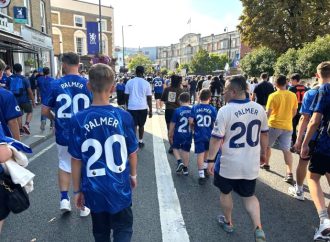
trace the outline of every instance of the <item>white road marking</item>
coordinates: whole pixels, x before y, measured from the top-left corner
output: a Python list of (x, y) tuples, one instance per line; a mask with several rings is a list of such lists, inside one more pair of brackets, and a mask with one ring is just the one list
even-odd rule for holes
[(189, 236), (186, 229), (184, 220), (181, 211), (181, 207), (174, 184), (172, 177), (171, 170), (167, 157), (166, 151), (162, 136), (162, 131), (160, 125), (160, 120), (159, 116), (153, 116), (152, 120), (153, 140), (154, 153), (155, 169), (157, 188), (158, 200), (159, 204), (160, 218), (162, 234), (162, 242), (171, 242), (176, 241), (185, 242), (189, 242)]
[(30, 163), (42, 155), (49, 150), (54, 146), (55, 146), (56, 143), (55, 142), (53, 143), (47, 147), (40, 151), (40, 152), (33, 156), (29, 159), (29, 163)]

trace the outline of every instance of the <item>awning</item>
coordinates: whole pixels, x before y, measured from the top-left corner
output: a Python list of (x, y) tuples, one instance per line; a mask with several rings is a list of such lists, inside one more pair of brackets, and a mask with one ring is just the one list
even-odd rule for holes
[(36, 53), (38, 52), (34, 50), (28, 42), (24, 41), (21, 37), (17, 36), (4, 32), (0, 30), (0, 49), (11, 50), (9, 51), (18, 52), (32, 53)]

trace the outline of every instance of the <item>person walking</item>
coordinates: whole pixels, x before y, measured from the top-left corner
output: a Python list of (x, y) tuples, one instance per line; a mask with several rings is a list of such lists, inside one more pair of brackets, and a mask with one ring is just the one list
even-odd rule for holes
[(217, 111), (224, 105), (223, 95), (223, 91), (224, 87), (221, 82), (219, 78), (216, 75), (214, 78), (213, 76), (211, 83), (210, 82), (211, 99), (210, 104), (214, 107), (215, 107)]
[[(135, 125), (135, 131), (138, 131), (139, 139), (139, 148), (143, 148), (145, 144), (144, 144), (143, 140), (144, 132), (144, 126), (149, 113), (149, 118), (152, 118), (152, 93), (150, 84), (143, 78), (145, 70), (143, 66), (136, 66), (136, 77), (128, 81), (125, 87), (126, 102), (128, 103), (128, 112), (132, 115)], [(149, 112), (147, 111), (149, 107)]]
[(266, 73), (262, 73), (261, 76), (262, 81), (255, 87), (252, 96), (252, 100), (257, 102), (257, 103), (261, 105), (265, 108), (266, 106), (269, 95), (275, 91), (275, 90), (273, 86), (268, 80), (268, 74)]

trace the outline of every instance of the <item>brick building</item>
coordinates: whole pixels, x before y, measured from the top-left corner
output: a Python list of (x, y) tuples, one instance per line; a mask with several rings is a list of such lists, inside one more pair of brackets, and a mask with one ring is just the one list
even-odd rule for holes
[[(27, 75), (32, 70), (38, 67), (42, 67), (46, 66), (51, 67), (53, 66), (53, 51), (51, 35), (52, 37), (51, 21), (50, 23), (51, 13), (50, 0), (14, 0), (8, 1), (9, 3), (8, 7), (0, 8), (0, 58), (4, 60), (8, 65), (12, 65), (15, 63), (21, 63), (24, 71)], [(22, 8), (26, 8), (26, 16), (27, 18), (26, 23), (18, 23), (15, 20), (14, 11), (14, 7)]]
[[(87, 49), (87, 37), (86, 22), (99, 22), (99, 5), (97, 4), (90, 3), (77, 0), (51, 0), (51, 15), (53, 38), (53, 43), (55, 58), (58, 58), (63, 53), (70, 51), (78, 53), (81, 56), (85, 56), (88, 54)], [(101, 10), (102, 14), (101, 26), (102, 30), (102, 43), (103, 55), (112, 56), (114, 47), (113, 41), (114, 41), (113, 35), (114, 31), (113, 20), (113, 8), (110, 6), (102, 6)]]

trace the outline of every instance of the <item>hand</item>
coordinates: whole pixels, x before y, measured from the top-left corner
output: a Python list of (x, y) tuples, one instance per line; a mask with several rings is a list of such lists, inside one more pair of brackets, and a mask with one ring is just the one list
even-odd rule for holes
[(32, 101), (32, 107), (35, 108), (36, 108), (36, 105), (34, 101)]
[(130, 177), (131, 184), (131, 188), (134, 189), (137, 187), (137, 178), (134, 178)]
[(302, 144), (300, 142), (296, 141), (296, 142), (293, 146), (293, 147), (295, 151), (295, 152), (299, 153), (301, 150), (301, 148)]
[(303, 145), (301, 150), (300, 157), (303, 159), (307, 159), (309, 158), (309, 154), (310, 150), (308, 145)]
[(76, 208), (80, 210), (84, 210), (85, 206), (85, 201), (83, 193), (79, 192), (81, 193), (79, 193), (74, 196), (74, 200)]
[(152, 110), (150, 110), (149, 113), (149, 118), (152, 118)]
[(208, 167), (207, 170), (209, 174), (213, 176), (214, 174), (214, 163), (208, 163)]

